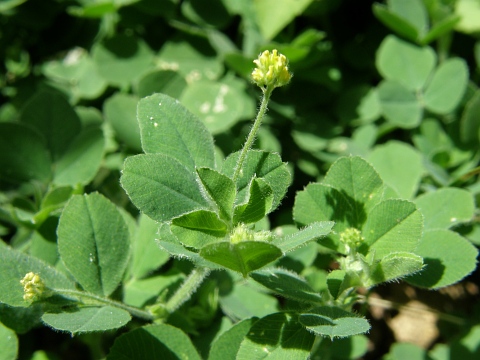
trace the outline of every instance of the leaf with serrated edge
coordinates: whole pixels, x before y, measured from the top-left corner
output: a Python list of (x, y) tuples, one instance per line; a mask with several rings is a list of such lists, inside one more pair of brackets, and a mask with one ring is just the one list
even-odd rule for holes
[(249, 194), (248, 201), (244, 204), (236, 206), (234, 210), (234, 224), (241, 223), (249, 224), (250, 223), (254, 223), (261, 220), (270, 211), (273, 200), (273, 191), (266, 181), (255, 177), (251, 182), (249, 188)]
[(271, 268), (269, 269), (261, 270), (250, 273), (250, 277), (267, 288), (275, 293), (294, 300), (316, 304), (321, 303), (321, 297), (319, 293), (312, 289), (310, 285), (296, 273), (280, 268)]
[(367, 221), (362, 229), (362, 233), (365, 239), (365, 243), (369, 248), (370, 252), (375, 251), (375, 258), (381, 258), (393, 252), (413, 252), (416, 248), (422, 235), (423, 225), (423, 216), (417, 209), (414, 203), (405, 200), (393, 199), (388, 199), (376, 205), (369, 214)]
[(404, 252), (397, 252), (389, 254), (381, 259), (379, 262), (373, 265), (369, 277), (363, 285), (369, 287), (384, 282), (386, 282), (401, 278), (418, 272), (423, 269), (423, 258), (412, 253)]
[(200, 180), (202, 183), (206, 191), (216, 205), (217, 206), (220, 217), (228, 221), (233, 217), (233, 206), (236, 195), (236, 190), (235, 185), (232, 180), (225, 175), (209, 168), (197, 168), (196, 170)]
[(216, 338), (212, 344), (209, 354), (208, 360), (217, 360), (234, 359), (244, 338), (246, 337), (252, 325), (259, 319), (255, 318), (250, 318), (239, 322), (234, 325), (229, 329)]
[(159, 221), (167, 221), (179, 216), (196, 210), (209, 208), (208, 202), (203, 196), (199, 185), (196, 180), (195, 174), (173, 158), (162, 154), (146, 154), (133, 156), (126, 159), (121, 179), (121, 183), (132, 201), (140, 210), (153, 219)]
[(73, 312), (47, 313), (42, 316), (42, 322), (56, 330), (66, 331), (75, 334), (110, 330), (119, 328), (127, 324), (131, 319), (130, 314), (125, 310), (109, 306), (103, 307), (82, 307)]
[(176, 100), (164, 94), (155, 94), (140, 100), (137, 110), (137, 119), (139, 123), (142, 143), (142, 147), (145, 153), (163, 154), (174, 158), (192, 172), (197, 167), (204, 167), (215, 168), (213, 138), (201, 121)]
[(354, 314), (333, 306), (321, 306), (304, 313), (299, 316), (299, 322), (310, 331), (317, 335), (327, 336), (333, 339), (339, 337), (345, 337), (365, 333), (370, 329), (370, 325), (367, 320)]
[(425, 193), (415, 199), (415, 203), (424, 216), (424, 225), (426, 230), (443, 228), (446, 229), (461, 223), (470, 221), (474, 217), (475, 208), (474, 195), (469, 191), (464, 189), (454, 188), (443, 188), (429, 193)]
[(282, 256), (281, 250), (277, 247), (269, 243), (260, 241), (243, 241), (235, 244), (225, 241), (207, 245), (201, 249), (200, 254), (203, 258), (238, 272), (245, 276), (250, 272), (258, 269), (272, 262)]
[(156, 241), (158, 246), (162, 249), (166, 251), (172, 256), (179, 259), (187, 259), (192, 262), (198, 266), (205, 267), (212, 269), (218, 269), (222, 268), (219, 265), (204, 259), (197, 253), (189, 250), (185, 248), (173, 233), (171, 232), (169, 224), (165, 223), (161, 223), (159, 226), (159, 232), (158, 230), (159, 237)]
[(433, 289), (438, 289), (456, 283), (475, 270), (477, 263), (478, 249), (466, 239), (455, 232), (449, 230), (439, 229), (426, 231), (415, 251), (416, 254), (423, 257), (426, 266), (422, 272), (409, 276), (406, 280), (413, 285)]
[(101, 296), (109, 296), (116, 288), (121, 280), (129, 259), (130, 247), (128, 228), (122, 216), (113, 203), (102, 195), (95, 193), (85, 195), (76, 195), (71, 198), (65, 207), (59, 221), (57, 230), (58, 240), (58, 250), (63, 262), (70, 272), (82, 286), (86, 290)]
[(332, 228), (335, 223), (331, 221), (324, 221), (320, 222), (316, 222), (312, 223), (308, 226), (290, 235), (275, 239), (274, 243), (285, 253), (292, 251), (305, 244), (311, 241), (316, 240), (329, 234)]
[(200, 356), (187, 335), (179, 329), (170, 325), (164, 324), (155, 324), (137, 328), (118, 337), (115, 341), (106, 359), (111, 360), (131, 359), (140, 360), (165, 359), (201, 360)]
[(275, 313), (262, 318), (255, 323), (251, 328), (249, 333), (242, 342), (236, 357), (237, 360), (261, 360), (267, 358), (298, 360), (304, 360), (309, 356), (314, 340), (314, 335), (304, 329), (292, 315), (285, 313)]
[[(337, 160), (329, 169), (322, 184), (331, 186), (336, 189), (344, 195), (352, 206), (355, 214), (355, 224), (361, 225), (365, 218), (364, 214), (368, 212), (372, 207), (380, 201), (383, 193), (383, 181), (373, 167), (361, 157), (344, 157)], [(329, 220), (336, 220), (334, 218)]]
[[(291, 176), (286, 164), (282, 162), (281, 158), (278, 154), (257, 150), (250, 150), (247, 154), (238, 179), (236, 185), (238, 193), (237, 195), (236, 204), (243, 204), (248, 196), (248, 187), (251, 181), (254, 177), (264, 179), (273, 190), (274, 198), (271, 210), (276, 209), (285, 195), (287, 189), (291, 182)], [(237, 151), (226, 158), (222, 168), (222, 173), (230, 177), (233, 177), (239, 155)]]

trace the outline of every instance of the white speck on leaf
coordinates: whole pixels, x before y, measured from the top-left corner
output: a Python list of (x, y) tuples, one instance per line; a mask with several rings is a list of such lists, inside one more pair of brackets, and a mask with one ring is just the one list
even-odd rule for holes
[(452, 217), (451, 219), (450, 217), (450, 222), (456, 222), (457, 220), (457, 218), (456, 217)]
[(209, 112), (211, 106), (209, 102), (205, 102), (201, 104), (199, 109), (201, 113), (205, 114)]
[(157, 127), (158, 125), (159, 124), (155, 122), (154, 125), (154, 127)]

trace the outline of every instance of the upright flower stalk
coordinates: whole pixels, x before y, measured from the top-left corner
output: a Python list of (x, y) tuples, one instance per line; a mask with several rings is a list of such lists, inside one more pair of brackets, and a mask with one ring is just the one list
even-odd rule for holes
[(275, 49), (271, 51), (267, 50), (260, 54), (258, 58), (253, 61), (256, 66), (251, 75), (253, 82), (261, 88), (263, 94), (259, 110), (246, 141), (243, 147), (239, 158), (236, 165), (233, 177), (235, 183), (241, 172), (242, 166), (248, 152), (253, 144), (257, 133), (261, 125), (264, 116), (267, 110), (267, 107), (271, 94), (275, 88), (288, 84), (292, 77), (288, 67), (288, 59)]

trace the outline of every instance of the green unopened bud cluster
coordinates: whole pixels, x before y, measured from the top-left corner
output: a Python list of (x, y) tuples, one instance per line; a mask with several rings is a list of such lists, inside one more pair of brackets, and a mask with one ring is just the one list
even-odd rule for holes
[(45, 284), (38, 274), (32, 272), (28, 272), (25, 276), (20, 282), (24, 288), (24, 292), (23, 299), (26, 301), (35, 301), (39, 299), (44, 295), (46, 288)]
[(277, 53), (279, 52), (275, 49), (271, 51), (267, 50), (260, 54), (258, 58), (252, 62), (256, 63), (256, 67), (252, 73), (252, 79), (262, 89), (279, 87), (288, 84), (293, 75), (289, 72), (287, 59), (283, 54)]
[(346, 228), (340, 235), (340, 241), (346, 245), (350, 248), (357, 248), (361, 245), (364, 240), (364, 238), (359, 230), (355, 228)]
[(230, 242), (234, 244), (244, 241), (269, 241), (272, 239), (272, 235), (270, 231), (259, 231), (257, 232), (249, 228), (244, 224), (240, 224), (233, 229), (230, 235)]

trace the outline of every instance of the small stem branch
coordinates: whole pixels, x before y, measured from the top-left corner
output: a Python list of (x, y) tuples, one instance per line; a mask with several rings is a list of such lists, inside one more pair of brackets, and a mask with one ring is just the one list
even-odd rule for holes
[(201, 284), (210, 271), (208, 268), (197, 268), (193, 270), (173, 296), (169, 299), (165, 305), (165, 309), (170, 313), (174, 312), (177, 309), (185, 302), (190, 299), (192, 295), (197, 289)]
[(431, 308), (426, 308), (416, 307), (404, 305), (387, 300), (362, 296), (359, 297), (361, 303), (366, 303), (371, 306), (375, 306), (380, 307), (387, 309), (405, 310), (411, 312), (418, 314), (421, 313), (432, 313), (436, 315), (439, 319), (453, 323), (459, 325), (465, 325), (465, 320), (459, 317), (443, 313)]
[(87, 299), (92, 301), (88, 304), (97, 305), (107, 305), (118, 308), (128, 311), (131, 315), (146, 321), (153, 321), (154, 319), (152, 315), (148, 312), (132, 306), (130, 306), (120, 302), (102, 297), (97, 295), (85, 292), (75, 290), (59, 289), (55, 289), (54, 291), (59, 294), (64, 295), (69, 297), (73, 297), (81, 299)]
[(245, 159), (247, 154), (254, 142), (257, 133), (262, 123), (263, 118), (267, 110), (267, 106), (272, 92), (275, 87), (268, 87), (264, 89), (260, 107), (258, 113), (245, 143), (243, 147), (239, 158), (236, 165), (233, 177), (233, 182), (235, 183), (239, 176)]

